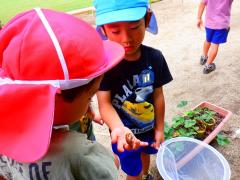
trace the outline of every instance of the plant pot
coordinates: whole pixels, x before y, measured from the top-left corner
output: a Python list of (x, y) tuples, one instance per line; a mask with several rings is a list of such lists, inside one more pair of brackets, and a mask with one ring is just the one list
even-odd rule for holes
[(211, 132), (203, 141), (206, 143), (210, 143), (222, 129), (224, 125), (229, 119), (232, 115), (232, 112), (221, 107), (219, 107), (215, 105), (205, 101), (206, 102), (202, 102), (194, 108), (193, 109), (199, 108), (203, 108), (206, 107), (211, 110), (215, 112), (220, 114), (223, 118), (221, 122), (216, 126), (214, 128)]

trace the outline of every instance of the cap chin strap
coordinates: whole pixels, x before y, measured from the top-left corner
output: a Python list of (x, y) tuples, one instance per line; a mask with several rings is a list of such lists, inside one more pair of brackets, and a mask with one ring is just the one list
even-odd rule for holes
[(58, 41), (53, 31), (44, 14), (40, 8), (35, 8), (35, 10), (37, 13), (42, 22), (50, 37), (53, 43), (55, 48), (61, 64), (64, 75), (64, 79), (67, 80), (69, 80), (69, 75), (68, 70), (64, 56), (62, 50)]

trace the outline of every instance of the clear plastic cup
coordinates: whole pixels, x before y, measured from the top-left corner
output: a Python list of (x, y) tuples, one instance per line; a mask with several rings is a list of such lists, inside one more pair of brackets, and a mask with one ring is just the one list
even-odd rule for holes
[(173, 138), (166, 141), (162, 144), (158, 152), (156, 160), (158, 170), (162, 177), (166, 180), (229, 180), (231, 176), (231, 171), (228, 163), (221, 153), (220, 153), (215, 149), (213, 147), (202, 141), (191, 138), (185, 137), (176, 137), (178, 138)]

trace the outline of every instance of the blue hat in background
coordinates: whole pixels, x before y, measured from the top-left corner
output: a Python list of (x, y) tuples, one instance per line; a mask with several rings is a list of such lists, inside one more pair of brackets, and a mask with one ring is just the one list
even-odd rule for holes
[[(139, 20), (144, 17), (146, 13), (149, 6), (148, 1), (149, 0), (94, 0), (94, 6), (96, 10), (96, 23), (98, 32), (100, 30), (99, 26), (106, 24), (117, 22), (131, 21), (135, 21)], [(154, 34), (157, 34), (158, 30), (156, 19), (153, 13), (152, 14), (149, 25), (147, 28), (148, 31)]]

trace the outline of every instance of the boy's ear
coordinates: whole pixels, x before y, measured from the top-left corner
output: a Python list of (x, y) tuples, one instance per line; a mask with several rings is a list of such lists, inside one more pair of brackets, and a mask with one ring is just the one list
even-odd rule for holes
[(147, 11), (145, 17), (145, 27), (147, 28), (149, 25), (152, 14), (152, 13), (151, 9), (147, 9)]

